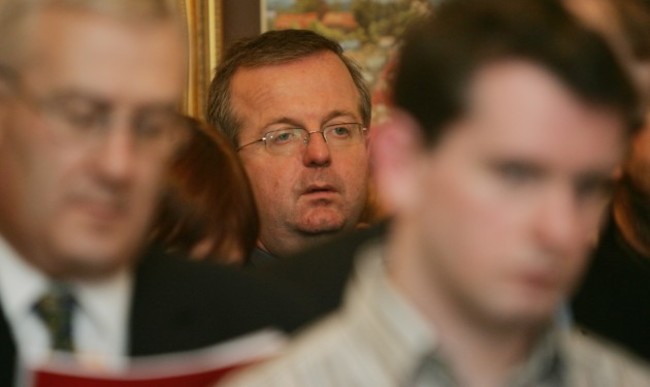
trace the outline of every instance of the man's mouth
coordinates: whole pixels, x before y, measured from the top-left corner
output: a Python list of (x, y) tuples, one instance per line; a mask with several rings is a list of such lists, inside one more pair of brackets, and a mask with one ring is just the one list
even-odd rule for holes
[(548, 271), (540, 270), (529, 270), (522, 273), (520, 279), (529, 287), (538, 290), (550, 290), (556, 288), (558, 285), (558, 280), (557, 276), (553, 273)]
[(336, 190), (333, 186), (329, 185), (319, 185), (315, 184), (309, 186), (303, 191), (303, 195), (319, 194), (324, 193), (334, 193), (338, 192)]
[(338, 191), (335, 187), (331, 185), (321, 184), (313, 184), (304, 189), (301, 196), (311, 201), (320, 201), (329, 202), (334, 199), (335, 196), (338, 195)]
[(92, 197), (87, 196), (83, 197), (77, 197), (74, 201), (75, 206), (91, 218), (97, 221), (104, 222), (111, 222), (117, 220), (125, 214), (126, 210), (126, 205), (122, 200), (113, 198), (99, 197)]

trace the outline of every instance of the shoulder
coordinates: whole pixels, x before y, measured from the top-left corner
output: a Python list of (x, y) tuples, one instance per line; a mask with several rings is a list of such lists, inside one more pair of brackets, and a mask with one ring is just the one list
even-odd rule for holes
[(167, 254), (153, 247), (138, 265), (135, 272), (131, 314), (131, 324), (134, 353), (141, 354), (191, 349), (209, 345), (260, 329), (273, 327), (289, 333), (315, 318), (312, 307), (293, 293), (276, 285), (272, 286), (241, 271), (207, 262), (191, 261), (187, 258)]
[(371, 385), (377, 387), (390, 386), (395, 384), (388, 381), (369, 347), (359, 340), (358, 330), (345, 317), (343, 313), (336, 313), (312, 327), (296, 338), (279, 358), (236, 374), (235, 377), (226, 382), (227, 387), (250, 387), (263, 385), (268, 387), (317, 386), (339, 386)]
[(322, 245), (316, 246), (294, 256), (287, 257), (255, 269), (257, 275), (291, 286), (311, 299), (318, 305), (322, 314), (331, 312), (341, 305), (345, 288), (354, 270), (355, 257), (360, 249), (370, 242), (383, 237), (388, 227), (388, 223), (384, 222), (366, 229), (357, 230), (343, 235)]
[[(572, 372), (577, 385), (585, 385), (622, 386), (650, 386), (650, 369), (646, 363), (614, 345), (597, 337), (585, 335), (574, 330), (568, 336), (567, 342)], [(584, 381), (581, 383), (577, 380)]]
[[(210, 303), (215, 309), (224, 304), (229, 304), (236, 299), (239, 303), (263, 301), (274, 296), (277, 292), (266, 288), (263, 282), (250, 276), (239, 270), (214, 263), (194, 260), (184, 256), (169, 254), (156, 247), (152, 247), (146, 253), (138, 264), (135, 271), (135, 295), (150, 298), (162, 298), (168, 301), (179, 300), (191, 304)], [(278, 295), (280, 301), (284, 298)]]

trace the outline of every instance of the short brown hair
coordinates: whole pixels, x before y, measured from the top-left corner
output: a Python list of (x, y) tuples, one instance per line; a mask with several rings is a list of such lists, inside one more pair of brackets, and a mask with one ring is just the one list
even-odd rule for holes
[(233, 76), (239, 68), (254, 68), (292, 62), (324, 51), (334, 53), (346, 66), (360, 95), (360, 111), (363, 123), (368, 127), (371, 119), (371, 99), (369, 91), (359, 67), (355, 62), (345, 56), (341, 47), (338, 43), (309, 30), (282, 30), (267, 32), (253, 38), (246, 38), (239, 41), (229, 48), (217, 70), (209, 89), (207, 111), (207, 118), (208, 122), (223, 132), (236, 148), (238, 144), (238, 136), (241, 123), (232, 110), (230, 103), (230, 86)]
[(449, 1), (441, 3), (432, 15), (412, 27), (406, 35), (400, 54), (394, 80), (394, 100), (396, 105), (411, 114), (420, 123), (426, 143), (434, 146), (446, 132), (451, 122), (463, 116), (467, 108), (466, 94), (469, 80), (482, 66), (502, 60), (523, 59), (540, 66), (555, 76), (581, 100), (610, 109), (616, 113), (626, 125), (630, 135), (639, 129), (642, 119), (638, 95), (627, 73), (602, 36), (579, 23), (559, 2), (532, 0), (483, 0), (479, 1)]

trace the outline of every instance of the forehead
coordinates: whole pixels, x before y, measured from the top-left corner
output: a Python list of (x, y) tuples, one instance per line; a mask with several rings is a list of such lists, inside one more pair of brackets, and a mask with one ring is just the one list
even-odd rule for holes
[(468, 108), (463, 121), (470, 124), (472, 142), (483, 145), (486, 151), (509, 152), (514, 156), (537, 158), (561, 165), (578, 167), (587, 164), (614, 165), (618, 163), (626, 147), (627, 139), (622, 118), (612, 110), (585, 102), (565, 86), (552, 74), (536, 64), (524, 61), (512, 60), (489, 64), (478, 70), (469, 85), (467, 99)]
[(249, 126), (261, 127), (281, 118), (288, 118), (299, 124), (323, 124), (322, 120), (333, 112), (347, 112), (359, 120), (360, 112), (360, 95), (347, 68), (335, 54), (328, 52), (321, 52), (292, 62), (252, 68), (239, 68), (234, 76), (231, 85), (232, 104), (235, 111)]
[(25, 79), (36, 86), (46, 88), (78, 88), (119, 98), (145, 99), (178, 99), (184, 83), (185, 65), (184, 60), (185, 48), (183, 38), (177, 26), (170, 21), (143, 22), (139, 25), (89, 11), (47, 9), (36, 15), (33, 19), (27, 34), (26, 61), (23, 72)]

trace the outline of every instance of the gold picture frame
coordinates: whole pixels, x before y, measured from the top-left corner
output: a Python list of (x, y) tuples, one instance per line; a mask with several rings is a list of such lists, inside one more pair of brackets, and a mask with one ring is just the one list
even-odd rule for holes
[(215, 69), (219, 61), (223, 43), (222, 18), (222, 0), (180, 0), (183, 6), (187, 20), (189, 45), (189, 65), (188, 82), (183, 103), (183, 111), (189, 115), (201, 119), (205, 118), (205, 107), (207, 96), (207, 91)]

